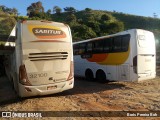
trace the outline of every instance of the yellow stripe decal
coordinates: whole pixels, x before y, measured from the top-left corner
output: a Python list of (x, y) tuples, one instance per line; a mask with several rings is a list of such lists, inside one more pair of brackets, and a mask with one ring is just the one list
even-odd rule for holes
[(130, 46), (127, 52), (113, 53), (109, 53), (105, 60), (104, 60), (101, 62), (97, 62), (98, 64), (107, 65), (118, 65), (122, 64), (128, 59), (130, 51)]

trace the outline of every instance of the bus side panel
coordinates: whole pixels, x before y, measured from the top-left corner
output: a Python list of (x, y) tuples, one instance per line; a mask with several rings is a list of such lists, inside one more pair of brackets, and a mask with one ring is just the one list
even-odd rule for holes
[(130, 81), (130, 73), (129, 66), (131, 65), (127, 64), (123, 64), (123, 65), (118, 66), (118, 80), (129, 81)]
[[(88, 68), (89, 69), (94, 73), (95, 73), (96, 69), (93, 69), (96, 63), (94, 62), (89, 62), (85, 59), (82, 59), (80, 55), (76, 55), (75, 57), (74, 55), (74, 61), (75, 65), (74, 63), (75, 68), (74, 66), (75, 76), (84, 77), (85, 77), (85, 72)], [(93, 74), (94, 76), (95, 78), (95, 74)]]
[(19, 94), (20, 88), (19, 83), (20, 85), (19, 80), (19, 68), (22, 63), (22, 45), (21, 45), (22, 31), (21, 32), (22, 28), (21, 30), (22, 25), (21, 22), (18, 22), (17, 25), (17, 30), (16, 28), (17, 32), (16, 38), (17, 38), (15, 42), (16, 43), (15, 46), (15, 59), (14, 57), (15, 61), (15, 66), (14, 73), (15, 71), (14, 76), (15, 84), (16, 84), (15, 88), (18, 94)]
[(111, 65), (113, 66), (110, 65), (105, 66), (107, 67), (106, 74), (107, 80), (117, 80), (118, 78), (118, 66), (116, 65)]

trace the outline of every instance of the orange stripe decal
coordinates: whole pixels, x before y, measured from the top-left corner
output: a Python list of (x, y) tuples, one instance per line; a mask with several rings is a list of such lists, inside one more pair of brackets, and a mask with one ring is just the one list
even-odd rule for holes
[(40, 39), (33, 41), (29, 41), (32, 42), (65, 42), (67, 41), (57, 40), (38, 40)]
[(108, 54), (104, 53), (106, 54), (94, 54), (93, 53), (92, 58), (88, 58), (87, 60), (91, 62), (101, 62), (107, 58)]
[(87, 59), (88, 61), (92, 62), (96, 62), (97, 64), (106, 65), (119, 65), (124, 64), (127, 59), (128, 59), (130, 52), (130, 45), (128, 51), (124, 52), (110, 53), (97, 54), (93, 54), (92, 57)]

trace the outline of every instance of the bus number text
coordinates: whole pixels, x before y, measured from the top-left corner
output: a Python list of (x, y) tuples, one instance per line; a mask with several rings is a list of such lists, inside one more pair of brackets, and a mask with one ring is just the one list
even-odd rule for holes
[(42, 73), (38, 74), (31, 74), (30, 73), (29, 78), (38, 78), (43, 77), (47, 77), (47, 73)]

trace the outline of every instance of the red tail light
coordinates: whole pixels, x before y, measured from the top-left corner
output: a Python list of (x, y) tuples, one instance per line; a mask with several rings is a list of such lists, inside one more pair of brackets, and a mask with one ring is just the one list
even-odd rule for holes
[(74, 73), (74, 68), (73, 61), (71, 61), (70, 66), (70, 73), (67, 80), (69, 80), (73, 79)]
[(19, 68), (19, 83), (23, 84), (21, 85), (26, 85), (31, 86), (31, 84), (29, 80), (28, 79), (26, 70), (25, 65), (21, 65)]

